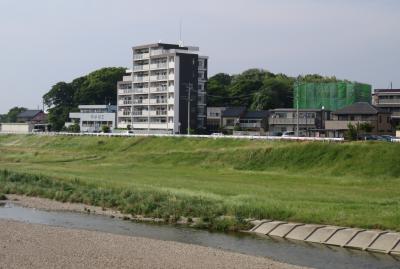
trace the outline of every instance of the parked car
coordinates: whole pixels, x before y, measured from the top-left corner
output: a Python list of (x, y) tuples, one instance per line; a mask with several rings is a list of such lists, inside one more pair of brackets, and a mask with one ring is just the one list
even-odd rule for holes
[(283, 133), (282, 136), (283, 137), (294, 137), (295, 136), (295, 132), (293, 131), (287, 131)]
[(222, 133), (212, 133), (211, 136), (224, 136), (224, 134)]
[(397, 138), (395, 136), (387, 135), (382, 135), (380, 136), (382, 139), (382, 141), (392, 142), (392, 138), (393, 139)]

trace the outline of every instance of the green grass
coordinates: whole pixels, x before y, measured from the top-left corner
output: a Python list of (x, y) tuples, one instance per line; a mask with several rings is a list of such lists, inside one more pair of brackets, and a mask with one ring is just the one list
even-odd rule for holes
[[(290, 142), (247, 140), (179, 138), (133, 138), (0, 136), (0, 189), (0, 193), (18, 192), (65, 201), (79, 201), (93, 204), (116, 207), (125, 212), (174, 219), (181, 217), (203, 217), (209, 228), (223, 229), (241, 227), (243, 218), (266, 218), (313, 223), (331, 224), (356, 227), (400, 230), (400, 144), (384, 143), (344, 143)], [(235, 217), (233, 221), (228, 218), (220, 219), (222, 215)]]

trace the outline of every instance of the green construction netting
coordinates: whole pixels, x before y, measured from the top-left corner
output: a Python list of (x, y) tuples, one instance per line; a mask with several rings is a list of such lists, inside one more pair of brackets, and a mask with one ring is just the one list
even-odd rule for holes
[(294, 93), (294, 108), (297, 108), (297, 96), (299, 99), (299, 109), (321, 109), (323, 106), (325, 110), (334, 111), (357, 102), (371, 102), (371, 86), (366, 84), (343, 82), (332, 82), (330, 83), (303, 83), (295, 86)]

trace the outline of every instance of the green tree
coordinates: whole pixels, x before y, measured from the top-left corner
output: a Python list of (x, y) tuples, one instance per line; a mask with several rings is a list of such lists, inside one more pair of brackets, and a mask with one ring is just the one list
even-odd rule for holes
[(20, 107), (14, 107), (10, 109), (7, 114), (3, 115), (1, 115), (0, 120), (0, 122), (7, 123), (15, 123), (17, 120), (17, 116), (22, 112), (26, 111), (27, 109), (28, 108)]
[(220, 73), (215, 75), (208, 80), (207, 87), (208, 96), (207, 97), (207, 104), (210, 106), (224, 106), (229, 105), (230, 100), (226, 98), (229, 96), (229, 88), (231, 84), (232, 79), (230, 75), (224, 73)]
[(371, 133), (373, 131), (374, 127), (371, 123), (367, 122), (363, 122), (362, 124), (361, 122), (359, 126), (360, 130), (361, 131), (362, 131), (366, 133)]
[(126, 68), (118, 67), (112, 67), (110, 68), (103, 68), (95, 71), (87, 75), (74, 79), (71, 83), (61, 82), (56, 84), (43, 96), (44, 102), (48, 108), (49, 116), (48, 118), (53, 131), (60, 131), (69, 117), (69, 113), (77, 110), (79, 105), (90, 104), (116, 104), (117, 88), (117, 82), (120, 81), (125, 73)]

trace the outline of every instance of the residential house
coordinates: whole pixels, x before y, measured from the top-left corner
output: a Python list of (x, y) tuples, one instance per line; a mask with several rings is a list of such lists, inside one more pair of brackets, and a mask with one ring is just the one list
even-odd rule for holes
[(325, 110), (321, 109), (299, 109), (299, 117), (297, 120), (297, 110), (290, 108), (279, 108), (270, 110), (269, 118), (268, 122), (269, 128), (269, 135), (280, 135), (286, 132), (297, 132), (297, 125), (299, 125), (299, 136), (324, 136), (324, 132), (325, 122), (330, 116), (330, 111)]
[(325, 128), (327, 133), (329, 137), (344, 137), (345, 133), (348, 129), (348, 125), (351, 124), (355, 125), (361, 123), (369, 123), (373, 129), (371, 133), (376, 135), (391, 134), (393, 133), (392, 126), (390, 121), (391, 113), (383, 109), (365, 102), (358, 102), (356, 103), (338, 110), (332, 113), (332, 119), (325, 122)]
[(393, 128), (400, 125), (400, 89), (375, 89), (372, 98), (372, 104), (377, 107), (381, 108), (383, 110), (391, 113), (391, 123)]
[(222, 131), (221, 130), (222, 123), (221, 122), (222, 118), (222, 114), (226, 109), (226, 107), (207, 107), (207, 129), (209, 133), (218, 132)]
[(265, 135), (265, 133), (268, 129), (268, 111), (247, 111), (246, 107), (228, 107), (222, 112), (221, 117), (222, 127), (224, 131), (230, 134), (245, 135)]

